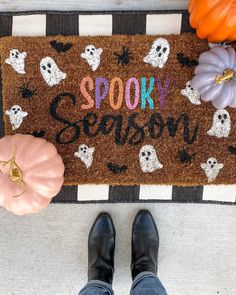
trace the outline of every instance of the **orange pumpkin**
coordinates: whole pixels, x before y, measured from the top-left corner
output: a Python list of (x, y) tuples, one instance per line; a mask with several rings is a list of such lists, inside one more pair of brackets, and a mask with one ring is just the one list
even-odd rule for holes
[(204, 39), (208, 39), (209, 42), (236, 41), (236, 0), (190, 0), (189, 8), (190, 16), (190, 23), (192, 27), (196, 29), (196, 32), (199, 38)]
[(0, 206), (4, 207), (11, 212), (17, 215), (23, 215), (38, 212), (47, 206), (51, 200), (60, 190), (64, 180), (64, 165), (61, 158), (58, 154), (54, 145), (41, 138), (36, 138), (30, 135), (23, 135), (17, 134), (12, 136), (7, 136), (0, 139)]

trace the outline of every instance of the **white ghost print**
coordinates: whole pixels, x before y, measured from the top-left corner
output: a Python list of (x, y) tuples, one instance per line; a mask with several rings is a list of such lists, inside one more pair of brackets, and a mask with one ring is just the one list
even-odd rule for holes
[(205, 172), (206, 175), (208, 179), (208, 183), (213, 182), (215, 180), (219, 173), (220, 169), (221, 169), (225, 166), (221, 163), (217, 163), (219, 162), (214, 158), (212, 157), (208, 159), (206, 163), (202, 163), (201, 166), (201, 167)]
[(23, 112), (21, 107), (18, 105), (13, 105), (10, 110), (6, 110), (6, 115), (8, 115), (10, 119), (10, 122), (12, 126), (12, 130), (19, 128), (23, 121), (23, 118), (27, 116), (28, 114), (27, 112)]
[(21, 74), (25, 74), (25, 59), (27, 55), (27, 53), (25, 52), (20, 53), (18, 49), (14, 49), (10, 51), (9, 59), (8, 57), (5, 61), (5, 62), (10, 65), (11, 65), (13, 69), (17, 72)]
[(40, 63), (40, 70), (43, 77), (46, 83), (51, 87), (58, 84), (64, 79), (67, 77), (66, 73), (62, 72), (59, 68), (56, 63), (53, 59), (49, 57), (46, 57), (42, 59)]
[(87, 61), (87, 62), (91, 67), (92, 71), (96, 71), (100, 64), (100, 56), (103, 51), (102, 48), (98, 48), (98, 49), (93, 45), (90, 45), (86, 46), (85, 50), (82, 54), (81, 52), (81, 57)]
[(79, 147), (78, 152), (76, 152), (75, 151), (74, 156), (80, 158), (81, 160), (85, 165), (87, 169), (90, 168), (93, 162), (93, 154), (95, 150), (95, 148), (93, 147), (89, 148), (86, 144), (81, 144)]
[(198, 91), (192, 87), (191, 82), (192, 81), (188, 81), (186, 84), (186, 88), (181, 90), (181, 94), (189, 99), (191, 103), (197, 105), (201, 104), (200, 97), (201, 99), (201, 97)]
[(226, 43), (227, 42), (221, 42), (215, 43), (209, 42), (208, 44), (210, 48), (219, 47), (227, 48), (232, 46), (231, 45)]
[(139, 155), (139, 159), (141, 168), (144, 173), (149, 173), (153, 172), (157, 169), (161, 169), (163, 166), (158, 160), (156, 152), (153, 146), (149, 145), (144, 145), (140, 150)]
[(207, 132), (207, 134), (211, 136), (215, 136), (218, 138), (228, 137), (230, 132), (231, 126), (231, 121), (229, 113), (224, 109), (220, 110), (217, 110), (214, 114), (213, 118), (213, 122), (212, 126)]
[(158, 68), (156, 67), (163, 68), (168, 59), (168, 58), (170, 51), (170, 46), (167, 40), (163, 38), (159, 38), (155, 40), (148, 54), (144, 57), (143, 62), (151, 64), (153, 67)]

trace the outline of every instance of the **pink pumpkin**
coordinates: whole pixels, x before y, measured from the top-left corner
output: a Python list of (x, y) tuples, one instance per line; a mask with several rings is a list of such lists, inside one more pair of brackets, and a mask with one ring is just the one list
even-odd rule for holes
[(59, 192), (64, 181), (64, 165), (62, 159), (59, 155), (54, 145), (43, 139), (37, 138), (30, 135), (25, 135), (15, 134), (17, 135), (3, 137), (0, 141), (0, 206), (4, 207), (11, 212), (17, 215), (23, 215), (33, 213), (37, 213), (48, 205), (53, 197)]

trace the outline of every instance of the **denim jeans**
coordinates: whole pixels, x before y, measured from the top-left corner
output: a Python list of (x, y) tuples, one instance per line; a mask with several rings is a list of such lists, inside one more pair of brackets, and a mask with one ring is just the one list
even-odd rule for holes
[[(159, 279), (152, 273), (150, 272), (143, 272), (136, 276), (134, 280), (131, 288), (130, 295), (167, 295), (166, 291)], [(95, 280), (91, 281), (89, 281), (85, 287), (80, 291), (79, 295), (112, 295), (114, 294), (111, 285), (101, 281)]]

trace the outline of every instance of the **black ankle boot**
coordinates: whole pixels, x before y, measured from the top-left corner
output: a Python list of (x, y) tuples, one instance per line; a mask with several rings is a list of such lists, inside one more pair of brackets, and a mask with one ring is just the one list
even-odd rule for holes
[(108, 213), (100, 213), (96, 219), (92, 227), (89, 235), (88, 244), (88, 280), (99, 280), (107, 283), (112, 284), (113, 277), (114, 271), (114, 263), (115, 241), (115, 236), (116, 234), (112, 219)]
[(132, 235), (132, 259), (131, 266), (132, 280), (140, 273), (146, 271), (154, 273), (156, 276), (157, 272), (157, 266), (159, 243), (159, 237), (157, 228), (153, 218), (150, 212), (146, 210), (141, 210), (136, 216), (133, 224)]

